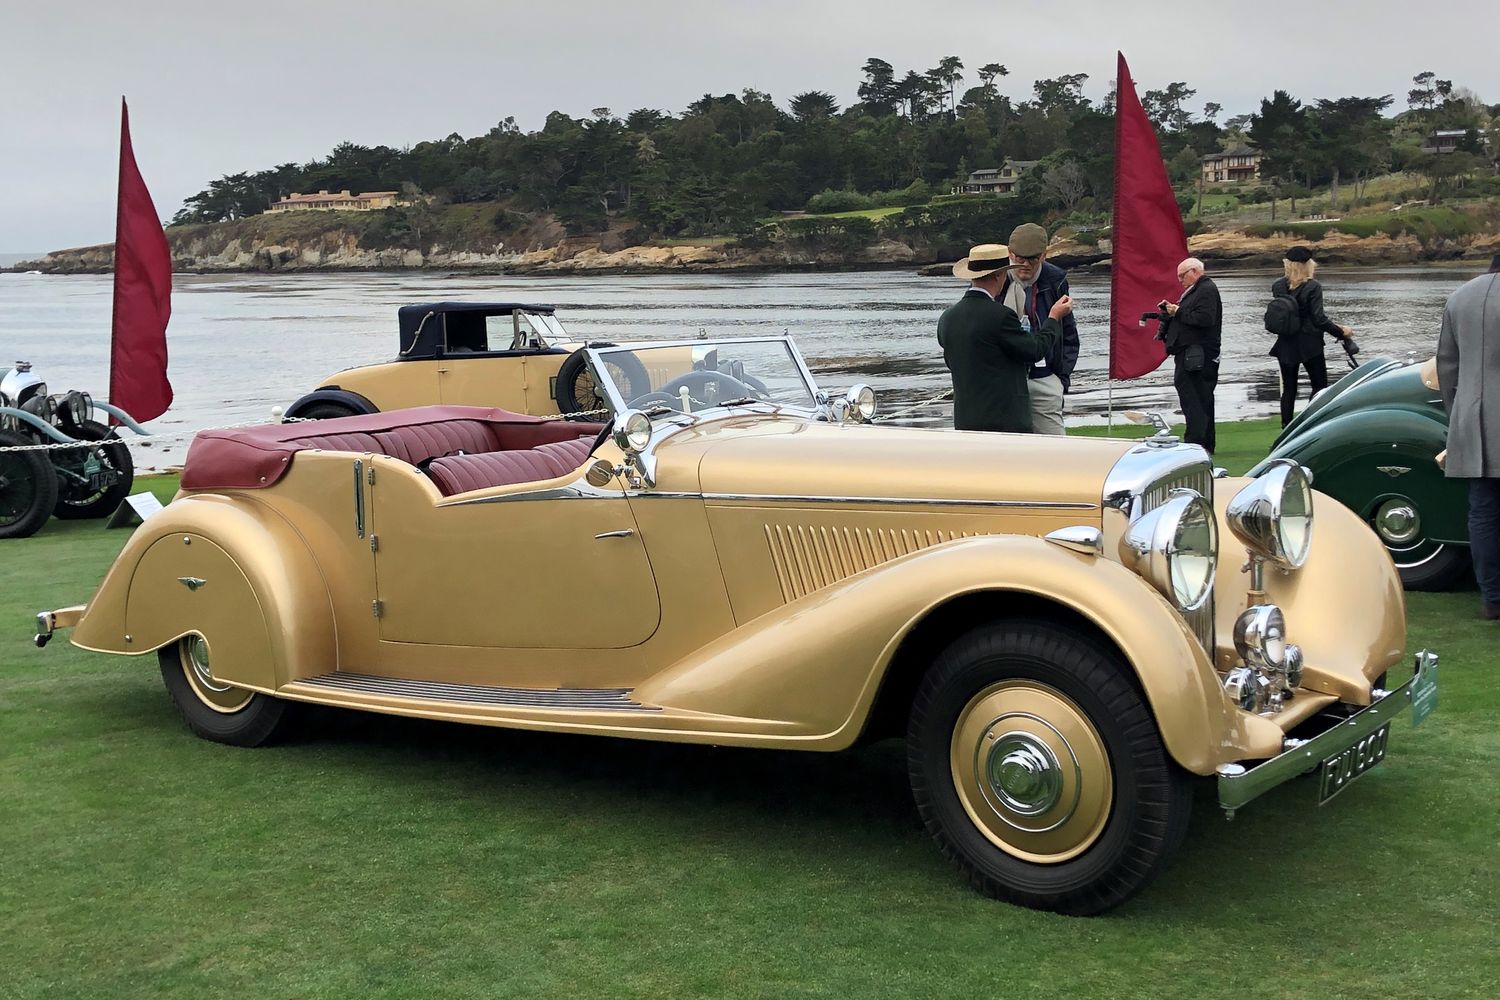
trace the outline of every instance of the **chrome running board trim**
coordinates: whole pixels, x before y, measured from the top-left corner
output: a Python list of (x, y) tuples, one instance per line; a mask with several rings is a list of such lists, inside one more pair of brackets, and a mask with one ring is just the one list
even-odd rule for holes
[(336, 672), (296, 681), (297, 687), (426, 701), (521, 708), (536, 708), (578, 711), (607, 710), (657, 712), (661, 708), (643, 705), (630, 698), (631, 688), (563, 688), (553, 689), (502, 687), (408, 679), (354, 673)]

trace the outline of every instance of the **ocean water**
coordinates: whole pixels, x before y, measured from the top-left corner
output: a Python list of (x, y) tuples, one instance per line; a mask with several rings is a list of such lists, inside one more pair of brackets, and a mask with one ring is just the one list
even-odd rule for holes
[[(828, 274), (613, 276), (544, 278), (416, 273), (176, 276), (168, 340), (175, 405), (149, 426), (164, 433), (270, 419), (273, 406), (285, 406), (335, 370), (392, 359), (397, 351), (396, 309), (403, 304), (451, 299), (550, 302), (569, 333), (578, 338), (632, 341), (724, 336), (793, 335), (824, 388), (842, 388), (857, 380), (872, 384), (887, 411), (935, 396), (950, 385), (934, 333), (938, 314), (961, 294), (960, 282), (897, 271)], [(0, 274), (0, 364), (29, 359), (55, 392), (79, 387), (107, 399), (111, 277)], [(1355, 329), (1365, 356), (1428, 357), (1435, 348), (1442, 305), (1449, 293), (1477, 270), (1415, 267), (1394, 269), (1328, 269), (1321, 273), (1329, 316)], [(1225, 306), (1224, 353), (1217, 399), (1220, 419), (1272, 415), (1278, 379), (1261, 320), (1274, 272), (1237, 272), (1216, 276)], [(1107, 408), (1176, 410), (1169, 365), (1143, 378), (1110, 386), (1107, 373), (1108, 276), (1080, 274), (1071, 277), (1082, 348), (1068, 409), (1070, 421), (1100, 422)], [(136, 450), (140, 466), (159, 469), (180, 463), (187, 444), (178, 441)], [(951, 409), (935, 405), (912, 414), (909, 422), (943, 424), (951, 420)], [(1329, 345), (1330, 374), (1346, 368), (1343, 351)]]

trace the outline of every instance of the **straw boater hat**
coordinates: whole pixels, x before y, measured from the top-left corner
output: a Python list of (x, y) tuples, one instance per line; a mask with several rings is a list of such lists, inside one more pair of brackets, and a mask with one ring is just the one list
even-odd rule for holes
[(968, 280), (983, 278), (1004, 270), (1010, 267), (1009, 252), (1005, 245), (995, 244), (983, 244), (972, 247), (968, 256), (957, 262), (953, 267), (953, 275), (958, 278)]

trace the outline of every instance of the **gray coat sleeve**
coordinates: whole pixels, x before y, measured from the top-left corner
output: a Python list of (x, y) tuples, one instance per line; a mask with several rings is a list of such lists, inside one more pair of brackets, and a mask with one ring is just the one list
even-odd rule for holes
[(1451, 304), (1445, 304), (1442, 317), (1436, 358), (1439, 383), (1445, 410), (1450, 416), (1453, 412), (1458, 383), (1459, 369), (1459, 351)]

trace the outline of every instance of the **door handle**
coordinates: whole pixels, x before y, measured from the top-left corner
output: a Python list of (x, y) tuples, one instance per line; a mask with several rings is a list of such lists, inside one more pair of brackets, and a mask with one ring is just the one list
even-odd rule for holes
[(628, 528), (600, 533), (594, 536), (595, 540), (614, 538), (626, 538), (634, 535), (634, 530)]

